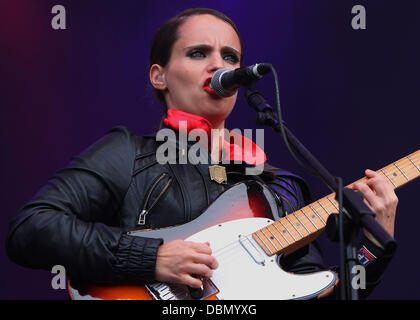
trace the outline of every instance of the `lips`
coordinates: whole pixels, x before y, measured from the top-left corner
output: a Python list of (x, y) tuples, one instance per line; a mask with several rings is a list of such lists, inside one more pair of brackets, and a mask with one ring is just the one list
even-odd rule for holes
[(205, 81), (203, 85), (203, 89), (211, 96), (214, 98), (219, 98), (221, 97), (217, 95), (210, 86), (211, 81), (212, 77), (208, 77)]

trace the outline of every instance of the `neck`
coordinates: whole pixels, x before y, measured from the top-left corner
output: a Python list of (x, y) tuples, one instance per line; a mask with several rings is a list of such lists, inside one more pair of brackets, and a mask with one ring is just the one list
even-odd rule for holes
[(219, 163), (222, 159), (222, 155), (224, 140), (224, 127), (220, 128), (222, 129), (216, 128), (214, 128), (211, 133), (211, 158), (214, 162)]
[(211, 121), (212, 124), (214, 129), (218, 129), (219, 131), (223, 132), (223, 129), (225, 129), (225, 121), (223, 120), (219, 122)]

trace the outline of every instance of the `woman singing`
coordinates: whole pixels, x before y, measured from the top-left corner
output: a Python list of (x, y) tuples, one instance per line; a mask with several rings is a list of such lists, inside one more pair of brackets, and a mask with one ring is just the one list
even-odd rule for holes
[[(213, 163), (159, 164), (156, 151), (162, 143), (153, 136), (136, 136), (126, 127), (116, 127), (78, 156), (74, 157), (67, 167), (58, 171), (12, 220), (7, 240), (7, 251), (11, 260), (25, 267), (50, 270), (55, 265), (64, 265), (73, 283), (129, 283), (155, 281), (188, 285), (193, 288), (200, 288), (203, 278), (210, 278), (219, 264), (212, 251), (211, 244), (179, 240), (165, 242), (161, 239), (129, 235), (128, 230), (153, 229), (183, 224), (196, 218), (224, 191), (239, 181), (253, 179), (262, 182), (276, 194), (282, 214), (291, 213), (309, 202), (306, 183), (296, 175), (265, 164), (263, 174), (256, 176), (246, 176), (243, 169), (251, 164), (242, 159), (241, 163), (228, 168), (226, 181), (221, 183), (212, 179), (208, 168)], [(161, 126), (179, 132), (181, 121), (186, 121), (186, 130), (199, 129), (209, 132), (213, 129), (225, 130), (225, 121), (234, 107), (237, 95), (226, 98), (219, 98), (208, 85), (215, 71), (221, 68), (235, 69), (241, 66), (243, 55), (242, 40), (234, 23), (222, 13), (211, 9), (188, 9), (166, 22), (156, 33), (150, 55), (150, 82), (166, 109)], [(398, 199), (389, 184), (375, 172), (366, 170), (367, 183), (354, 184), (354, 188), (363, 193), (366, 202), (375, 213), (379, 223), (392, 235)], [(292, 273), (309, 273), (325, 270), (318, 244), (315, 241), (284, 259), (283, 268)], [(366, 266), (368, 287), (360, 293), (364, 298), (379, 281), (390, 259), (373, 239), (365, 235), (359, 245), (374, 257)], [(223, 146), (230, 143), (225, 141), (211, 156), (212, 162), (223, 166)]]

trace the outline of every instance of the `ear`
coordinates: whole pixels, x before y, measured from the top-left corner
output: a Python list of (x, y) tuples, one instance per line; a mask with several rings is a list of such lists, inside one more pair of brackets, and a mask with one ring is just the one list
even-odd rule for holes
[(149, 75), (150, 81), (154, 88), (160, 90), (164, 90), (167, 88), (165, 78), (163, 67), (157, 64), (153, 64), (150, 68)]

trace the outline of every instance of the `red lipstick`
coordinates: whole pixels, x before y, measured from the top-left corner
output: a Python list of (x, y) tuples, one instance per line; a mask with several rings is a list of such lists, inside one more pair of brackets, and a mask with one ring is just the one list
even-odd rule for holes
[(221, 97), (217, 95), (210, 86), (210, 84), (212, 77), (208, 77), (205, 81), (203, 85), (203, 89), (210, 95), (214, 98), (219, 98)]

